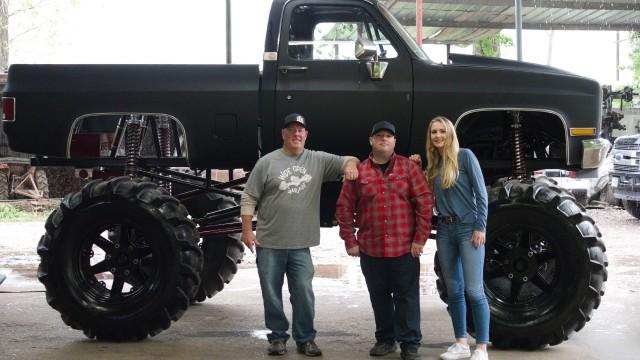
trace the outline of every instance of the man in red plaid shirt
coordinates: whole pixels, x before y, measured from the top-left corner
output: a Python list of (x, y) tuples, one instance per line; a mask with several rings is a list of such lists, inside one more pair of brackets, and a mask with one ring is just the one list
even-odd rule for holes
[(369, 157), (358, 165), (359, 179), (354, 181), (345, 181), (337, 203), (336, 217), (339, 222), (341, 238), (345, 240), (345, 246), (349, 255), (359, 257), (362, 271), (369, 291), (376, 324), (376, 343), (370, 350), (370, 356), (382, 356), (396, 351), (396, 340), (401, 345), (401, 359), (410, 360), (421, 359), (418, 350), (422, 338), (420, 326), (419, 277), (420, 264), (419, 259), (431, 228), (433, 193), (420, 168), (406, 157), (395, 154), (395, 126), (387, 121), (374, 124), (369, 140), (372, 150)]

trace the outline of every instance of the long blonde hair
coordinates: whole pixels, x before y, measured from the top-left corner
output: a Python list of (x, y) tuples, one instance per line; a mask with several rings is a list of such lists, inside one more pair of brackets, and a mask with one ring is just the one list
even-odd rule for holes
[[(459, 173), (458, 160), (459, 144), (455, 129), (451, 121), (443, 116), (437, 116), (431, 120), (428, 126), (426, 137), (426, 141), (427, 173), (428, 179), (433, 182), (439, 174), (441, 168), (443, 169), (443, 173), (441, 177), (441, 184), (442, 188), (449, 188), (454, 185)], [(432, 125), (437, 122), (441, 123), (445, 128), (446, 132), (444, 148), (442, 154), (433, 146), (431, 139), (431, 133)]]

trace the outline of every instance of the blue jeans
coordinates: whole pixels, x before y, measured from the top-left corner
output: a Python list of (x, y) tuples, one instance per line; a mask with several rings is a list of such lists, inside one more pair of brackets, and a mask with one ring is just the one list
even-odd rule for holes
[(476, 333), (476, 343), (485, 344), (489, 342), (489, 309), (483, 286), (483, 267), (485, 252), (484, 246), (475, 249), (471, 240), (473, 224), (452, 223), (448, 224), (439, 220), (437, 227), (437, 246), (439, 260), (443, 276), (447, 289), (449, 309), (456, 338), (467, 338), (465, 291), (472, 309), (474, 325)]
[(312, 285), (314, 270), (309, 248), (297, 249), (273, 249), (258, 247), (256, 259), (264, 306), (265, 321), (266, 327), (272, 332), (267, 335), (268, 341), (279, 340), (286, 341), (289, 337), (288, 331), (289, 322), (283, 310), (282, 289), (285, 274), (286, 274), (292, 307), (292, 335), (297, 344), (302, 344), (315, 338), (316, 332), (313, 325), (314, 317), (314, 304), (315, 300)]
[(369, 256), (361, 252), (360, 257), (361, 268), (366, 281), (374, 314), (376, 326), (375, 336), (377, 343), (389, 343), (400, 342), (402, 348), (410, 347), (419, 348), (422, 337), (420, 327), (420, 311), (419, 278), (420, 263), (418, 258), (412, 257), (410, 253), (397, 257), (389, 258)]

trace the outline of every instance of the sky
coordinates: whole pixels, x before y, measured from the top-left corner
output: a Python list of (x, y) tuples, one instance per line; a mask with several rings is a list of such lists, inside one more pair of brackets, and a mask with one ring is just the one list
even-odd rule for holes
[[(149, 63), (220, 64), (225, 62), (225, 0), (39, 0), (45, 3), (34, 12), (22, 12), (10, 18), (10, 63)], [(593, 78), (603, 84), (630, 85), (632, 73), (629, 69), (620, 71), (620, 80), (616, 80), (616, 33), (607, 31), (554, 31), (549, 65)], [(261, 64), (266, 26), (271, 0), (232, 0), (232, 63), (245, 64)], [(523, 35), (523, 61), (548, 64), (550, 31), (524, 30)], [(620, 32), (620, 66), (630, 66), (628, 33)], [(444, 62), (446, 57), (444, 45), (425, 45), (424, 50), (431, 59), (437, 62)], [(502, 49), (502, 58), (516, 59), (516, 46)], [(452, 47), (452, 52), (471, 53), (471, 46), (463, 48)], [(515, 39), (515, 31), (504, 29), (503, 33)], [(14, 11), (21, 1), (9, 2)]]

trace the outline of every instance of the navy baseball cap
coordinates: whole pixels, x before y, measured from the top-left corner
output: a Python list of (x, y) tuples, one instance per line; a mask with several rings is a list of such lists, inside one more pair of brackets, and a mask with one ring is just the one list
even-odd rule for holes
[(374, 125), (371, 132), (371, 136), (382, 130), (386, 130), (390, 132), (395, 136), (395, 131), (396, 133), (395, 127), (392, 123), (385, 121), (380, 121)]
[(281, 127), (285, 128), (289, 125), (293, 123), (296, 123), (306, 128), (307, 124), (305, 119), (302, 115), (295, 113), (291, 113), (284, 118), (283, 126)]

